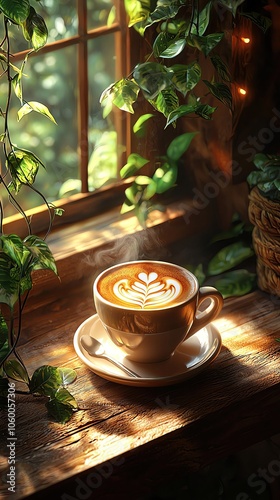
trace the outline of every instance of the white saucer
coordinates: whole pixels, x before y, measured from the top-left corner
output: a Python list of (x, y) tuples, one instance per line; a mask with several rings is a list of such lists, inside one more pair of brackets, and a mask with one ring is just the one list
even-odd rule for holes
[[(96, 374), (110, 381), (126, 385), (148, 387), (170, 385), (181, 382), (196, 375), (206, 368), (218, 355), (221, 349), (222, 343), (221, 336), (215, 327), (211, 324), (202, 329), (180, 345), (171, 358), (165, 361), (157, 363), (138, 363), (129, 360), (110, 339), (107, 333), (100, 322), (99, 317), (95, 314), (83, 322), (78, 328), (75, 333), (73, 341), (76, 353), (81, 360)], [(80, 340), (85, 333), (97, 339), (103, 344), (108, 355), (121, 362), (139, 375), (139, 379), (128, 375), (109, 361), (91, 356), (87, 352), (81, 345)]]

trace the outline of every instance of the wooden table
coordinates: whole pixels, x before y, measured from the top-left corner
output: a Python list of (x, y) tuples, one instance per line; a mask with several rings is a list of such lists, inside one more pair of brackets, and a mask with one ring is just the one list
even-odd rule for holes
[[(86, 279), (73, 289), (58, 284), (52, 294), (35, 296), (25, 316), (25, 328), (20, 352), (31, 372), (43, 364), (75, 368), (79, 379), (69, 388), (79, 402), (80, 409), (68, 424), (62, 425), (50, 421), (47, 416), (43, 398), (33, 398), (19, 395), (16, 399), (16, 493), (11, 495), (14, 500), (27, 497), (42, 499), (48, 498), (63, 499), (143, 499), (162, 479), (186, 471), (196, 471), (209, 463), (279, 432), (280, 392), (279, 369), (279, 301), (257, 290), (243, 298), (227, 299), (222, 312), (214, 324), (221, 333), (223, 346), (218, 358), (195, 378), (174, 386), (147, 388), (119, 385), (99, 377), (85, 367), (75, 354), (72, 343), (74, 332), (83, 321), (94, 313), (90, 282)], [(1, 475), (0, 498), (7, 496), (7, 413), (1, 412), (1, 450), (0, 459)]]

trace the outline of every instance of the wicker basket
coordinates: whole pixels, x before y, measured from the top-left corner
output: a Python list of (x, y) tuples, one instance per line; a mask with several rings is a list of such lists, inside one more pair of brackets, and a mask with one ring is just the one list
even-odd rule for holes
[(253, 231), (253, 244), (257, 259), (257, 266), (258, 284), (259, 288), (267, 292), (280, 296), (280, 204), (271, 201), (262, 196), (257, 188), (253, 188), (249, 196), (249, 217), (250, 221), (255, 227)]
[(258, 285), (260, 289), (271, 294), (276, 295), (280, 297), (280, 278), (279, 274), (275, 273), (272, 269), (262, 263), (260, 259), (257, 259), (257, 269), (258, 281)]

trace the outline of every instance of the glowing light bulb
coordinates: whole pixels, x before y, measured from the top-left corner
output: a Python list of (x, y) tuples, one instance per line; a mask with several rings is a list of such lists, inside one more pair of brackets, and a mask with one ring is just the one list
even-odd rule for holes
[(247, 93), (248, 92), (244, 89), (240, 87), (238, 89), (239, 94), (242, 94), (240, 95), (245, 96)]
[(241, 37), (241, 39), (245, 44), (249, 44), (251, 42), (250, 38), (246, 37)]

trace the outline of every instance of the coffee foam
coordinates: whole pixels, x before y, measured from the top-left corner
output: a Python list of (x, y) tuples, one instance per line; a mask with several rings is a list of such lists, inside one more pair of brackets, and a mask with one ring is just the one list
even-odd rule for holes
[(130, 263), (107, 270), (98, 282), (97, 287), (98, 291), (103, 298), (112, 303), (135, 309), (160, 309), (172, 306), (182, 302), (193, 294), (196, 287), (195, 282), (185, 270), (165, 263), (151, 262), (147, 261), (143, 262), (136, 262)]

